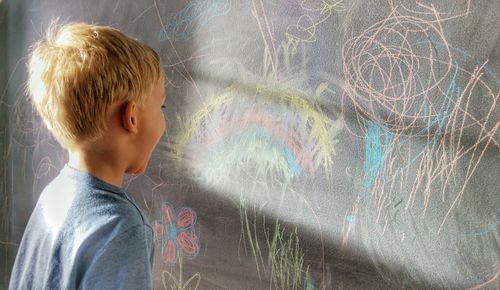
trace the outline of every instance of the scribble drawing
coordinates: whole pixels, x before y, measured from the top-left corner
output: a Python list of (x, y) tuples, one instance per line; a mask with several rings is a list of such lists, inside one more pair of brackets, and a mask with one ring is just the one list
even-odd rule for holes
[[(429, 16), (429, 22), (437, 23), (441, 23), (445, 21), (466, 16), (470, 13), (472, 0), (465, 0), (461, 2), (465, 4), (465, 7), (461, 13), (451, 12), (445, 12), (436, 10), (433, 4), (426, 5), (420, 1), (414, 1), (417, 6), (416, 8), (409, 8), (405, 6), (403, 2), (399, 0), (388, 0), (388, 2), (393, 9), (400, 8), (407, 13), (414, 14), (418, 15), (418, 18), (423, 19), (427, 16)], [(431, 11), (431, 13), (428, 12)]]
[[(419, 40), (425, 39), (435, 39), (446, 43), (440, 27), (428, 23), (424, 21), (401, 15), (394, 11), (387, 18), (373, 25), (357, 37), (347, 40), (343, 49), (344, 69), (344, 75), (346, 83), (346, 92), (358, 109), (366, 118), (384, 125), (391, 131), (403, 131), (411, 129), (426, 128), (427, 122), (419, 125), (418, 121), (425, 120), (434, 117), (439, 109), (429, 98), (437, 87), (445, 80), (452, 67), (450, 51), (446, 51), (436, 59), (433, 45), (430, 41), (424, 42)], [(419, 41), (417, 47), (413, 44)]]
[[(364, 132), (365, 146), (364, 176), (363, 189), (370, 192), (371, 202), (377, 207), (377, 220), (387, 221), (389, 212), (383, 211), (402, 194), (406, 196), (405, 209), (412, 208), (417, 200), (423, 202), (425, 212), (429, 204), (431, 193), (436, 194), (435, 188), (440, 188), (441, 200), (450, 204), (437, 231), (439, 235), (452, 210), (459, 204), (469, 181), (477, 168), (487, 149), (491, 147), (500, 148), (499, 140), (495, 138), (499, 126), (497, 102), (500, 94), (498, 80), (487, 67), (487, 61), (481, 62), (474, 60), (465, 52), (449, 45), (442, 29), (442, 22), (456, 17), (437, 12), (433, 6), (419, 5), (421, 12), (394, 6), (386, 18), (374, 24), (356, 36), (347, 40), (343, 48), (343, 70), (345, 81), (345, 95), (354, 105), (359, 127)], [(461, 183), (457, 183), (457, 167), (459, 162), (465, 165)], [(481, 96), (480, 106), (486, 108), (480, 113), (472, 109), (477, 96)], [(459, 187), (454, 197), (449, 189), (450, 183)], [(475, 68), (472, 72), (463, 66), (474, 64)], [(462, 87), (458, 85), (458, 79), (466, 81)]]
[(300, 16), (296, 24), (288, 26), (285, 33), (289, 43), (291, 43), (292, 47), (291, 52), (296, 54), (297, 50), (297, 46), (301, 43), (311, 43), (316, 41), (316, 31), (317, 27), (328, 19), (336, 11), (341, 11), (345, 10), (344, 1), (342, 0), (302, 0), (300, 3), (301, 8), (309, 13)]
[(35, 147), (48, 138), (48, 135), (41, 120), (35, 112), (33, 107), (31, 104), (29, 96), (20, 96), (13, 105), (12, 112), (10, 115), (9, 124), (13, 131), (11, 142), (15, 142), (15, 146), (25, 147), (26, 148)]
[[(313, 173), (320, 168), (328, 173), (332, 165), (337, 141), (335, 137), (343, 127), (343, 119), (331, 120), (315, 105), (300, 97), (291, 90), (278, 90), (262, 86), (248, 91), (234, 87), (228, 89), (221, 94), (208, 100), (194, 115), (186, 121), (181, 120), (182, 128), (174, 148), (179, 162), (186, 164), (211, 184), (223, 183), (237, 177), (241, 170), (253, 169), (256, 180), (271, 180), (276, 179), (288, 183), (305, 172)], [(251, 105), (252, 111), (248, 110)]]
[(161, 222), (155, 221), (153, 225), (156, 239), (161, 243), (161, 254), (163, 262), (168, 265), (175, 264), (178, 260), (180, 255), (187, 257), (195, 257), (199, 251), (199, 241), (195, 231), (195, 227), (197, 216), (193, 209), (185, 207), (177, 211), (174, 208), (170, 203), (165, 202), (162, 207), (162, 218)]
[(212, 19), (219, 16), (227, 15), (231, 8), (231, 0), (198, 0), (196, 1), (192, 1), (182, 10), (169, 19), (167, 24), (161, 29), (158, 36), (159, 40), (163, 41), (169, 39), (179, 41), (188, 40), (196, 31), (204, 26)]
[[(343, 0), (337, 1), (323, 1), (319, 2), (311, 1), (301, 1), (301, 7), (313, 15), (306, 14), (300, 17), (297, 25), (291, 25), (285, 33), (286, 41), (277, 39), (273, 32), (274, 28), (267, 15), (268, 13), (262, 0), (252, 0), (251, 13), (255, 19), (264, 45), (263, 53), (264, 57), (263, 62), (263, 77), (267, 80), (268, 76), (272, 76), (275, 81), (279, 81), (284, 77), (279, 75), (280, 71), (280, 65), (289, 71), (290, 67), (290, 60), (297, 52), (297, 47), (300, 42), (313, 42), (316, 38), (315, 34), (316, 26), (322, 22), (327, 20), (334, 11), (343, 9)], [(285, 75), (285, 77), (290, 77), (290, 75)], [(294, 76), (298, 75), (295, 72)]]

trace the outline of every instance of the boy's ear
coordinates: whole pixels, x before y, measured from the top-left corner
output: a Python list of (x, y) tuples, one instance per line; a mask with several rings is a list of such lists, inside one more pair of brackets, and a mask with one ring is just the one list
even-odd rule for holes
[(124, 129), (131, 133), (136, 133), (138, 132), (137, 121), (137, 104), (133, 101), (129, 101), (124, 104), (124, 107), (122, 111), (122, 124), (124, 128)]

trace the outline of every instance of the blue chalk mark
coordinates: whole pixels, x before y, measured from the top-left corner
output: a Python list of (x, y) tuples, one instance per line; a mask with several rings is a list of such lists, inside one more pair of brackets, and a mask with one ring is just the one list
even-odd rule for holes
[(286, 145), (283, 145), (282, 151), (283, 150), (287, 161), (292, 171), (292, 175), (295, 176), (301, 175), (300, 174), (301, 169), (297, 163), (295, 158), (291, 151), (290, 151)]
[[(393, 134), (379, 124), (364, 119), (363, 123), (365, 130), (365, 157), (363, 169), (365, 174), (364, 176), (363, 185), (365, 192), (371, 188), (375, 181), (380, 171), (383, 171), (384, 160), (388, 151), (388, 147), (393, 138)], [(381, 138), (383, 133), (383, 139)]]
[(292, 177), (294, 177), (300, 175), (301, 171), (301, 169), (296, 160), (294, 156), (286, 143), (276, 140), (268, 131), (261, 127), (259, 127), (254, 130), (256, 130), (255, 135), (255, 139), (259, 139), (257, 138), (262, 137), (270, 144), (274, 144), (277, 148), (280, 148), (287, 161), (288, 164), (292, 172)]
[(466, 236), (481, 236), (489, 233), (495, 230), (500, 223), (500, 216), (498, 216), (495, 223), (490, 224), (488, 225), (480, 231), (476, 232), (472, 232), (466, 233)]
[[(365, 192), (369, 191), (373, 185), (379, 173), (383, 171), (385, 157), (387, 156), (389, 144), (393, 141), (394, 134), (380, 124), (364, 119), (363, 123), (365, 131), (365, 159), (363, 168), (365, 175), (364, 174), (363, 187)], [(431, 150), (435, 148), (439, 137), (449, 116), (449, 110), (453, 99), (460, 95), (460, 89), (456, 87), (456, 80), (458, 76), (458, 64), (456, 64), (454, 74), (447, 91), (447, 95), (451, 96), (446, 102), (440, 113), (428, 124), (427, 128), (421, 130), (417, 134), (425, 133), (428, 129), (437, 125), (437, 128), (428, 144), (431, 148)], [(426, 150), (421, 150), (402, 170), (406, 168), (418, 160)], [(400, 147), (411, 139), (407, 138), (399, 142)]]
[[(388, 153), (388, 146), (393, 140), (394, 134), (380, 124), (364, 119), (363, 124), (365, 131), (365, 157), (363, 169), (365, 173), (363, 183), (363, 187), (365, 192), (369, 191), (373, 185), (379, 173), (383, 171), (384, 164), (384, 160)], [(460, 97), (461, 90), (456, 85), (456, 81), (458, 77), (459, 66), (455, 63), (455, 70), (452, 78), (446, 92), (449, 97), (443, 107), (436, 117), (428, 123), (427, 127), (416, 133), (418, 135), (426, 132), (433, 127), (437, 127), (432, 137), (427, 143), (431, 150), (434, 149), (445, 125), (449, 117), (449, 112), (453, 99)], [(414, 163), (427, 151), (423, 148), (405, 167), (401, 168), (403, 170), (410, 166)], [(411, 136), (398, 142), (399, 146), (403, 145), (411, 139)]]
[(231, 8), (231, 4), (230, 0), (204, 0), (200, 1), (194, 1), (189, 3), (187, 7), (177, 13), (169, 19), (167, 24), (160, 30), (158, 37), (160, 41), (164, 41), (168, 39), (175, 40), (187, 40), (199, 29), (204, 26), (213, 18), (219, 16), (227, 15)]
[(356, 218), (355, 220), (355, 216), (351, 215), (350, 215), (346, 216), (346, 218), (347, 222), (351, 223), (351, 224), (355, 222)]
[[(449, 111), (451, 104), (452, 100), (460, 96), (461, 90), (456, 87), (456, 81), (458, 74), (458, 64), (456, 64), (454, 74), (446, 93), (450, 97), (447, 101), (445, 107), (438, 115), (428, 126), (429, 129), (437, 123), (438, 126), (427, 146), (431, 146), (430, 147), (432, 151), (435, 147), (437, 142), (444, 127), (445, 123), (448, 119), (449, 115)], [(424, 155), (425, 149), (423, 149), (404, 167), (401, 169), (405, 169), (411, 165), (418, 160), (423, 153)], [(416, 134), (424, 133), (428, 129), (424, 129)], [(400, 143), (403, 144), (410, 139), (409, 138)]]
[(173, 223), (167, 224), (165, 226), (165, 230), (166, 228), (165, 235), (165, 239), (168, 240), (175, 240), (177, 236), (178, 232), (175, 222), (171, 222)]

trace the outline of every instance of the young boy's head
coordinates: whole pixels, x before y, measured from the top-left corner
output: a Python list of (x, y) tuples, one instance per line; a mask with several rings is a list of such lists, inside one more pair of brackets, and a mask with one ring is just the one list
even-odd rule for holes
[(37, 110), (48, 128), (65, 148), (70, 149), (99, 140), (107, 131), (106, 115), (110, 104), (121, 101), (133, 101), (143, 106), (156, 85), (163, 80), (163, 71), (158, 54), (150, 47), (125, 35), (118, 30), (110, 27), (93, 25), (82, 23), (72, 23), (58, 27), (54, 26), (50, 28), (45, 39), (37, 43), (34, 47), (29, 65), (29, 74), (28, 89)]

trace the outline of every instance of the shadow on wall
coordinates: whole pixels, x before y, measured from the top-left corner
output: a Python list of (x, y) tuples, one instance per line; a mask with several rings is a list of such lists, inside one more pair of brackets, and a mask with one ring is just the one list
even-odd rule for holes
[(21, 219), (23, 226), (19, 227), (15, 226), (14, 222), (20, 219), (13, 206), (15, 198), (22, 200), (24, 208), (32, 208), (31, 201), (23, 198), (22, 194), (15, 196), (13, 186), (16, 173), (15, 157), (12, 153), (11, 135), (13, 131), (9, 122), (13, 113), (12, 109), (17, 101), (24, 93), (22, 86), (25, 74), (23, 59), (25, 45), (23, 37), (19, 37), (24, 29), (24, 10), (22, 1), (16, 1), (2, 0), (0, 4), (0, 68), (0, 122), (0, 154), (1, 158), (0, 169), (0, 288), (7, 288), (12, 264), (14, 260), (20, 238), (27, 220)]

